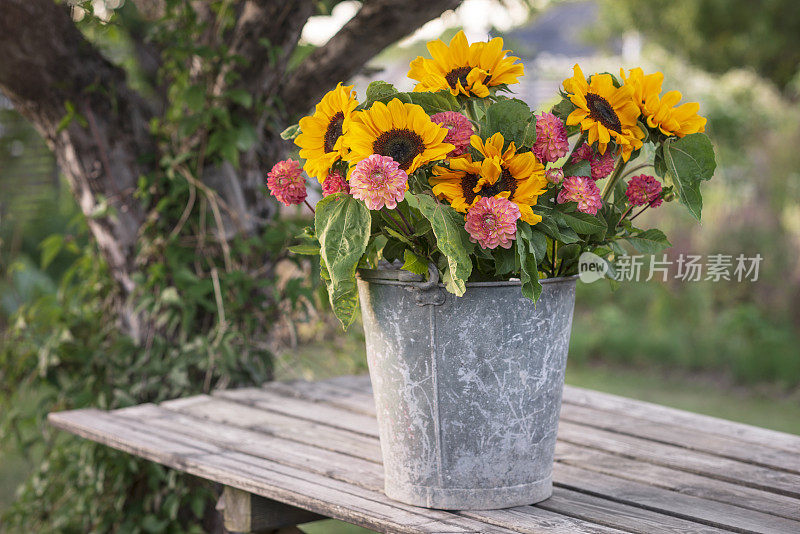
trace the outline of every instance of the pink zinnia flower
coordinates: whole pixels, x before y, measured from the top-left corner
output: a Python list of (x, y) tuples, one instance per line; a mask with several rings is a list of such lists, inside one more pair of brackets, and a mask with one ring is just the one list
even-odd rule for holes
[(340, 192), (350, 193), (349, 184), (339, 171), (329, 172), (323, 182), (322, 187), (323, 196), (328, 196)]
[(377, 154), (373, 154), (357, 164), (351, 175), (349, 184), (351, 194), (356, 198), (364, 201), (368, 208), (372, 210), (379, 210), (385, 206), (391, 209), (395, 208), (398, 202), (403, 200), (407, 187), (408, 176), (391, 157)]
[(614, 169), (615, 163), (612, 151), (607, 151), (603, 154), (599, 154), (593, 150), (588, 143), (584, 143), (573, 152), (572, 159), (573, 162), (584, 161), (588, 161), (591, 168), (591, 175), (592, 179), (597, 180), (607, 177)]
[(601, 193), (594, 181), (588, 177), (579, 177), (571, 176), (564, 179), (562, 190), (559, 193), (557, 199), (558, 203), (563, 203), (573, 201), (578, 203), (578, 211), (590, 214), (595, 215), (602, 205)]
[(268, 173), (266, 182), (270, 191), (279, 201), (288, 206), (302, 203), (306, 198), (307, 194), (306, 185), (306, 180), (302, 173), (299, 162), (291, 159), (287, 159), (276, 163)]
[(545, 176), (548, 182), (554, 184), (559, 184), (563, 181), (564, 177), (564, 173), (561, 167), (551, 168), (545, 172)]
[(521, 216), (519, 208), (516, 204), (503, 197), (482, 197), (467, 211), (465, 227), (470, 236), (470, 241), (479, 243), (482, 248), (494, 250), (498, 245), (506, 249), (510, 248), (512, 241), (516, 239), (516, 222)]
[(652, 176), (642, 174), (631, 178), (626, 189), (626, 195), (630, 203), (635, 206), (639, 206), (651, 203), (649, 207), (659, 207), (662, 203), (662, 199), (659, 198), (662, 191), (662, 185)]
[(566, 128), (565, 124), (557, 117), (551, 113), (544, 112), (536, 116), (536, 140), (532, 148), (534, 155), (542, 162), (554, 162), (565, 155), (569, 147)]
[(460, 113), (451, 111), (437, 113), (431, 116), (431, 120), (435, 123), (448, 129), (448, 133), (443, 142), (453, 144), (456, 148), (448, 154), (448, 157), (457, 157), (466, 153), (470, 143), (470, 139), (474, 132), (472, 124), (466, 116)]

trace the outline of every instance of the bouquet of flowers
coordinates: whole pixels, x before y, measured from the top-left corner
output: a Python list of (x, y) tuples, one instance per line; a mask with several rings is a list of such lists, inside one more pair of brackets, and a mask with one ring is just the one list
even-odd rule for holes
[[(293, 252), (320, 255), (321, 276), (326, 283), (332, 308), (345, 327), (351, 324), (358, 306), (357, 268), (377, 268), (379, 260), (402, 263), (402, 269), (424, 276), (434, 267), (449, 292), (463, 296), (468, 281), (520, 279), (523, 295), (535, 302), (541, 292), (540, 278), (575, 275), (580, 254), (589, 251), (607, 260), (624, 253), (623, 240), (641, 253), (654, 253), (670, 245), (661, 230), (636, 228), (634, 221), (642, 212), (677, 198), (699, 221), (702, 204), (699, 185), (713, 176), (716, 160), (697, 103), (682, 103), (680, 91), (662, 92), (662, 73), (645, 74), (640, 68), (586, 76), (577, 64), (563, 84), (560, 101), (549, 112), (533, 113), (525, 102), (507, 95), (523, 74), (523, 65), (504, 48), (502, 38), (469, 44), (461, 31), (447, 44), (439, 40), (427, 43), (431, 58), (419, 57), (411, 62), (408, 76), (417, 82), (412, 92), (398, 92), (393, 85), (379, 81), (369, 84), (363, 103), (358, 101), (352, 86), (339, 85), (324, 96), (314, 112), (281, 134), (297, 144), (305, 173), (321, 182), (324, 197), (316, 206), (314, 228), (307, 228)], [(298, 161), (286, 160), (274, 165), (266, 182), (274, 197), (288, 205), (304, 203), (307, 183)]]

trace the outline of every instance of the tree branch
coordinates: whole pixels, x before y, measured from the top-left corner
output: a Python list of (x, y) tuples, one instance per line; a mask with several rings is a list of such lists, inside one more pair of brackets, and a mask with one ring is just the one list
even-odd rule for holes
[(291, 0), (280, 2), (272, 0), (248, 0), (243, 6), (231, 39), (231, 52), (240, 56), (245, 60), (242, 66), (236, 69), (240, 77), (238, 87), (246, 89), (257, 101), (274, 89), (274, 82), (280, 79), (288, 61), (298, 42), (302, 28), (313, 12), (313, 3), (306, 0)]
[[(66, 7), (49, 0), (0, 0), (0, 79), (0, 89), (11, 99), (17, 110), (33, 124), (54, 151), (60, 168), (67, 178), (100, 248), (125, 292), (132, 292), (136, 237), (144, 219), (143, 207), (132, 198), (139, 177), (151, 168), (141, 162), (143, 156), (155, 157), (156, 147), (149, 133), (148, 123), (152, 113), (147, 103), (127, 86), (124, 72), (107, 61), (81, 34), (75, 26)], [(102, 212), (104, 200), (110, 209)], [(73, 120), (61, 121), (71, 115)]]
[(287, 79), (280, 91), (286, 112), (291, 116), (306, 112), (310, 104), (319, 100), (327, 90), (338, 82), (351, 78), (370, 59), (386, 47), (409, 34), (426, 22), (438, 16), (444, 11), (457, 7), (463, 0), (408, 0), (401, 2), (393, 0), (365, 0), (361, 9), (326, 45), (315, 50)]

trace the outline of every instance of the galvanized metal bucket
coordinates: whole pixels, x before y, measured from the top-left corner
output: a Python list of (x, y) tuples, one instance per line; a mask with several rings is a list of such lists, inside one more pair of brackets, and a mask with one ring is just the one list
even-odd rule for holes
[(542, 280), (543, 290), (537, 305), (521, 296), (520, 281), (468, 283), (464, 297), (455, 297), (435, 281), (427, 282), (402, 270), (361, 270), (358, 284), (366, 341), (368, 362), (377, 410), (385, 475), (385, 494), (407, 504), (444, 509), (496, 509), (536, 503), (552, 495), (552, 467), (574, 303), (576, 277)]

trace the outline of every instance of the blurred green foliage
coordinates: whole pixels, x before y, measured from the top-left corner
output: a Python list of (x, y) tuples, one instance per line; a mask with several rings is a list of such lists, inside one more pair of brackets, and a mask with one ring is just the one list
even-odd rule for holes
[(632, 28), (638, 29), (650, 40), (711, 72), (724, 73), (733, 67), (749, 67), (782, 89), (797, 91), (800, 87), (788, 87), (800, 81), (800, 4), (794, 0), (652, 0), (644, 2), (636, 0), (613, 0), (603, 4), (613, 16), (609, 16), (615, 31), (622, 31)]
[[(0, 447), (23, 451), (36, 466), (12, 506), (2, 517), (3, 528), (13, 532), (201, 532), (213, 528), (215, 489), (208, 483), (48, 428), (43, 420), (48, 411), (90, 407), (110, 409), (207, 392), (211, 389), (259, 384), (273, 377), (270, 330), (280, 315), (304, 314), (308, 303), (316, 300), (316, 289), (285, 249), (306, 222), (288, 218), (274, 221), (254, 236), (224, 237), (217, 194), (199, 181), (205, 165), (238, 164), (240, 153), (251, 147), (256, 138), (251, 118), (270, 111), (265, 103), (253, 102), (249, 94), (232, 90), (216, 96), (204, 91), (236, 59), (221, 42), (218, 47), (200, 43), (199, 34), (207, 29), (187, 2), (169, 0), (162, 17), (149, 28), (149, 37), (163, 49), (164, 67), (159, 75), (170, 97), (164, 114), (150, 126), (159, 146), (158, 170), (140, 178), (136, 195), (150, 215), (139, 235), (135, 294), (124, 299), (88, 232), (87, 223), (70, 197), (44, 205), (32, 216), (3, 221), (0, 268), (2, 344), (0, 351)], [(92, 16), (93, 2), (82, 2), (74, 8), (83, 10), (82, 30), (105, 48), (122, 43), (115, 51), (125, 50), (124, 16), (114, 12), (107, 24)], [(234, 20), (226, 2), (212, 2), (217, 24), (223, 29)], [(140, 343), (122, 333), (118, 321), (138, 320), (144, 332)]]

